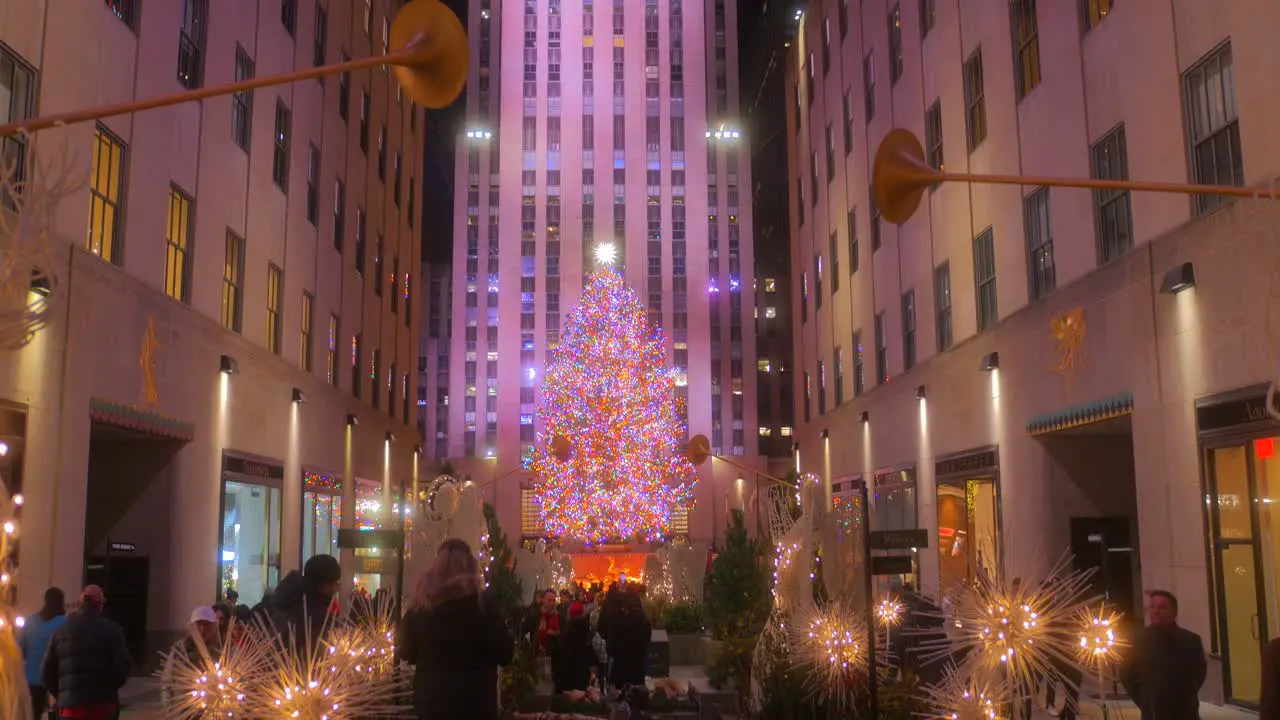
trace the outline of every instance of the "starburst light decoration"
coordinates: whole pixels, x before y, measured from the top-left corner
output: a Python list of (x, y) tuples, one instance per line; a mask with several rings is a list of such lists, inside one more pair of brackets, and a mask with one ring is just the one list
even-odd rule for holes
[(1045, 580), (1035, 585), (996, 578), (981, 577), (959, 594), (948, 632), (925, 637), (920, 644), (923, 662), (941, 661), (951, 657), (964, 657), (962, 671), (986, 675), (995, 672), (1006, 678), (1011, 688), (1033, 688), (1038, 677), (1054, 674), (1055, 666), (1075, 661), (1077, 637), (1073, 632), (1076, 616), (1093, 598), (1089, 596), (1091, 571), (1071, 571), (1071, 556), (1065, 556), (1051, 570)]
[(235, 639), (213, 655), (194, 634), (198, 654), (193, 659), (181, 644), (168, 651), (157, 674), (164, 688), (162, 696), (165, 716), (209, 720), (216, 718), (248, 719), (253, 717), (251, 695), (270, 671), (267, 663), (272, 637), (267, 629), (246, 624), (238, 625), (232, 620), (227, 634)]
[(0, 480), (0, 718), (21, 718), (30, 716), (29, 700), (30, 696), (25, 677), (23, 658), (15, 634), (24, 626), (24, 620), (17, 612), (13, 602), (17, 571), (16, 546), (19, 535), (18, 519), (24, 498), (19, 494), (9, 495)]
[(1080, 664), (1092, 667), (1109, 665), (1120, 660), (1120, 651), (1125, 645), (1117, 633), (1121, 615), (1104, 607), (1093, 610), (1083, 609), (1079, 614), (1077, 622), (1080, 636), (1077, 656)]
[(905, 612), (905, 605), (895, 596), (889, 596), (882, 599), (876, 604), (874, 612), (877, 625), (883, 629), (891, 629), (895, 627), (903, 620)]
[[(790, 641), (793, 663), (806, 671), (811, 683), (809, 690), (813, 695), (822, 697), (839, 708), (852, 707), (857, 691), (865, 686), (868, 675), (870, 634), (866, 625), (852, 606), (837, 600), (820, 607), (811, 606), (802, 612), (790, 625)], [(883, 660), (877, 657), (877, 667)]]
[(679, 411), (674, 374), (666, 365), (665, 341), (661, 331), (649, 325), (644, 307), (619, 274), (606, 266), (593, 274), (574, 311), (566, 320), (561, 344), (545, 372), (538, 415), (542, 429), (529, 466), (546, 534), (596, 543), (614, 539), (659, 540), (667, 534), (676, 511), (690, 503), (697, 470), (678, 450), (686, 430)]
[(1005, 683), (992, 678), (992, 672), (968, 674), (953, 666), (948, 667), (941, 682), (924, 688), (924, 703), (927, 709), (927, 716), (931, 720), (1008, 720), (1001, 710), (1008, 707), (1012, 698)]

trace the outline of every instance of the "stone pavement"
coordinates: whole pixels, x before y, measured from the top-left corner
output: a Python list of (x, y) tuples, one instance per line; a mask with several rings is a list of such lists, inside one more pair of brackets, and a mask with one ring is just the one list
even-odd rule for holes
[[(124, 706), (123, 718), (130, 720), (165, 720), (159, 705), (160, 688), (157, 681), (150, 677), (134, 677), (122, 688), (121, 699)], [(1257, 714), (1240, 709), (1201, 703), (1201, 720), (1257, 720)], [(688, 683), (701, 691), (711, 691), (704, 668), (688, 666), (673, 666), (670, 671), (671, 677)], [(1079, 718), (1102, 719), (1103, 714), (1097, 700), (1096, 688), (1087, 683), (1083, 690)], [(1126, 699), (1107, 701), (1109, 720), (1138, 720), (1139, 714), (1132, 702)], [(1052, 720), (1051, 716), (1043, 709), (1037, 708), (1033, 720)]]

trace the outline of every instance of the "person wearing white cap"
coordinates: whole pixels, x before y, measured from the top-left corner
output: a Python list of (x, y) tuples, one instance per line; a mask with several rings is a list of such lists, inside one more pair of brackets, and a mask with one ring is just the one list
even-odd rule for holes
[(202, 605), (193, 609), (188, 627), (189, 635), (183, 642), (183, 649), (194, 664), (199, 664), (205, 651), (210, 659), (216, 659), (220, 650), (220, 635), (217, 615), (211, 606)]

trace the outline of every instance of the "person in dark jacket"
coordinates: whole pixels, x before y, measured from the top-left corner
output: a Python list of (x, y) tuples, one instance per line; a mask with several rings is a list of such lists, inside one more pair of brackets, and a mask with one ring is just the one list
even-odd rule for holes
[(442, 543), (431, 566), (418, 582), (415, 598), (397, 633), (397, 649), (401, 659), (415, 666), (414, 683), (414, 711), (418, 720), (496, 720), (498, 716), (498, 667), (511, 663), (514, 653), (514, 641), (495, 602), (483, 592), (484, 584), (478, 563), (470, 547), (463, 540), (452, 538)]
[(283, 579), (274, 594), (271, 621), (276, 631), (299, 651), (317, 648), (327, 624), (329, 607), (338, 590), (341, 574), (338, 560), (328, 554), (315, 555), (307, 561), (301, 574), (293, 572)]
[(625, 592), (620, 597), (617, 616), (611, 621), (607, 642), (609, 654), (613, 661), (610, 681), (614, 688), (625, 691), (628, 686), (643, 686), (645, 682), (645, 669), (651, 635), (651, 625), (645, 613), (640, 596), (631, 592)]
[(43, 608), (37, 615), (29, 619), (19, 635), (19, 647), (23, 657), (26, 678), (29, 685), (32, 705), (33, 718), (43, 719), (49, 706), (49, 694), (44, 687), (42, 677), (43, 661), (52, 637), (66, 622), (65, 597), (63, 591), (56, 587), (46, 589)]
[(44, 689), (56, 697), (61, 716), (86, 720), (109, 720), (117, 715), (119, 708), (119, 690), (129, 678), (131, 661), (123, 630), (104, 616), (105, 596), (100, 586), (90, 585), (83, 590), (81, 608), (53, 635), (43, 663), (42, 676)]
[(1140, 710), (1142, 720), (1199, 720), (1198, 691), (1205, 681), (1207, 672), (1206, 660), (1201, 638), (1195, 633), (1177, 625), (1178, 604), (1174, 594), (1163, 590), (1153, 590), (1148, 595), (1148, 626), (1137, 635), (1121, 673), (1122, 682)]
[(1280, 637), (1270, 641), (1264, 648), (1262, 658), (1262, 693), (1259, 711), (1259, 720), (1280, 720)]
[(565, 627), (560, 638), (558, 666), (556, 681), (557, 693), (575, 690), (585, 691), (590, 683), (591, 671), (597, 661), (593, 644), (593, 631), (587, 618), (584, 605), (578, 602), (574, 602), (569, 605)]

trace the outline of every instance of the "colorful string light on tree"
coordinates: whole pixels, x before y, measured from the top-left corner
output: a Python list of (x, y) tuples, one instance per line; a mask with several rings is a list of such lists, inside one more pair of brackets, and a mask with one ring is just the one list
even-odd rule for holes
[(673, 374), (666, 365), (666, 347), (661, 331), (650, 326), (643, 306), (618, 273), (606, 268), (594, 273), (577, 306), (566, 322), (561, 345), (544, 376), (538, 443), (530, 463), (544, 527), (549, 535), (598, 542), (614, 539), (656, 540), (666, 535), (677, 509), (690, 503), (697, 470), (678, 450), (686, 430), (680, 417)]

